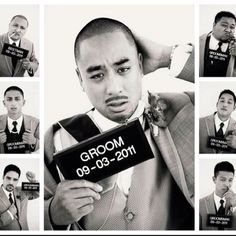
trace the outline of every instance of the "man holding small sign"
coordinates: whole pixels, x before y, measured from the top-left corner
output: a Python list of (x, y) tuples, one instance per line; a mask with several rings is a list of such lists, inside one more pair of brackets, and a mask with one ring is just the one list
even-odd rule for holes
[(236, 75), (235, 63), (236, 49), (236, 44), (234, 36), (236, 24), (236, 18), (234, 14), (230, 12), (224, 11), (220, 11), (222, 12), (217, 13), (213, 25), (212, 32), (205, 34), (200, 37), (200, 49), (199, 58), (200, 56), (199, 65), (199, 71), (200, 69), (199, 75), (202, 77), (231, 77)]
[(35, 56), (34, 46), (32, 42), (27, 39), (23, 37), (27, 31), (29, 23), (26, 17), (22, 15), (15, 15), (11, 20), (9, 24), (9, 30), (7, 34), (0, 35), (0, 77), (24, 77), (26, 70), (29, 76), (33, 77), (38, 68), (39, 63)]
[(230, 116), (235, 109), (236, 105), (236, 98), (234, 92), (228, 89), (224, 89), (220, 94), (216, 106), (217, 110), (214, 114), (201, 118), (200, 117), (199, 134), (199, 143), (200, 153), (236, 153), (236, 121)]
[(199, 205), (200, 221), (200, 230), (236, 230), (236, 209), (235, 211), (236, 203), (236, 195), (231, 189), (233, 182), (235, 171), (233, 165), (227, 161), (223, 161), (215, 165), (214, 172), (213, 181), (215, 185), (215, 189), (213, 193), (201, 199)]
[(4, 93), (4, 98), (3, 103), (7, 110), (7, 114), (0, 115), (0, 153), (31, 153), (39, 149), (39, 120), (33, 116), (27, 115), (22, 113), (22, 108), (25, 104), (24, 93), (22, 89), (16, 86), (11, 86), (6, 89)]
[(28, 230), (27, 216), (27, 212), (28, 200), (32, 200), (39, 197), (39, 184), (35, 179), (35, 174), (29, 171), (25, 174), (28, 180), (28, 186), (33, 185), (38, 187), (32, 188), (30, 190), (23, 187), (17, 187), (20, 178), (21, 172), (18, 166), (11, 164), (6, 166), (4, 170), (3, 177), (3, 183), (0, 188), (0, 230)]
[[(154, 230), (177, 229), (194, 229), (194, 213), (193, 209), (194, 187), (194, 126), (194, 116), (193, 97), (192, 93), (159, 94), (149, 93), (149, 105), (145, 105), (141, 98), (143, 75), (154, 71), (159, 68), (171, 66), (174, 61), (181, 65), (176, 76), (193, 82), (193, 45), (164, 46), (151, 42), (138, 36), (134, 36), (128, 27), (117, 20), (106, 18), (97, 18), (88, 23), (80, 32), (75, 41), (74, 51), (77, 69), (76, 70), (80, 83), (95, 108), (85, 114), (75, 116), (61, 121), (51, 127), (45, 135), (45, 229), (54, 230), (83, 230)], [(100, 173), (97, 177), (92, 173)]]

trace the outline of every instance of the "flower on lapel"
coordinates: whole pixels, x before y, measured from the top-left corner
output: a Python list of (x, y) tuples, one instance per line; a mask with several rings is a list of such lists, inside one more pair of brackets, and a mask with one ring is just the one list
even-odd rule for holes
[(164, 128), (165, 127), (167, 126), (167, 123), (165, 114), (169, 107), (169, 105), (167, 101), (159, 96), (157, 93), (152, 93), (148, 91), (148, 98), (149, 108), (148, 106), (145, 112), (147, 115), (149, 121), (152, 125)]

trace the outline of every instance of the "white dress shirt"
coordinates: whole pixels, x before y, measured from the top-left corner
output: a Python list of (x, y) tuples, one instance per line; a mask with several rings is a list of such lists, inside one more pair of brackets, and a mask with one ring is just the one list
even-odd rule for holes
[[(211, 33), (209, 45), (209, 49), (216, 50), (218, 49), (219, 45), (218, 46), (219, 40), (217, 40)], [(224, 43), (222, 42), (221, 48), (222, 52), (226, 52), (226, 51), (228, 47), (228, 43)]]
[(224, 125), (222, 129), (223, 131), (224, 136), (226, 132), (226, 130), (227, 128), (229, 123), (229, 119), (225, 121), (224, 122), (220, 120), (217, 113), (216, 113), (214, 117), (215, 121), (216, 133), (220, 128), (220, 124), (223, 123), (224, 123)]
[(17, 123), (16, 127), (18, 135), (20, 132), (23, 120), (23, 116), (21, 116), (16, 120), (14, 120), (9, 117), (7, 117), (7, 122), (9, 131), (11, 132), (14, 127), (12, 123), (14, 122), (12, 121), (16, 121)]
[(218, 211), (221, 205), (220, 202), (220, 200), (224, 200), (223, 206), (225, 207), (226, 203), (226, 199), (224, 198), (222, 198), (216, 195), (214, 191), (214, 200), (216, 208), (217, 212)]
[(14, 41), (9, 37), (9, 36), (8, 34), (9, 44), (11, 44), (15, 43), (18, 48), (20, 44), (20, 40)]

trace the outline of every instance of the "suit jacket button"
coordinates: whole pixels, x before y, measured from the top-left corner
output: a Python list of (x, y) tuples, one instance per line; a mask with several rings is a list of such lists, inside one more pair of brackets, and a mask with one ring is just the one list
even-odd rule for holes
[(126, 218), (128, 221), (132, 221), (134, 217), (134, 213), (133, 212), (129, 212), (126, 214)]

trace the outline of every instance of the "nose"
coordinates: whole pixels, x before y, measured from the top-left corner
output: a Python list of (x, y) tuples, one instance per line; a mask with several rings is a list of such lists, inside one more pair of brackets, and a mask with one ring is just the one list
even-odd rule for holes
[(122, 78), (120, 76), (113, 72), (110, 72), (107, 78), (106, 85), (106, 91), (108, 95), (119, 95), (122, 91), (122, 85), (123, 87)]
[(231, 33), (232, 31), (233, 30), (229, 27), (227, 27), (226, 26), (225, 31)]

